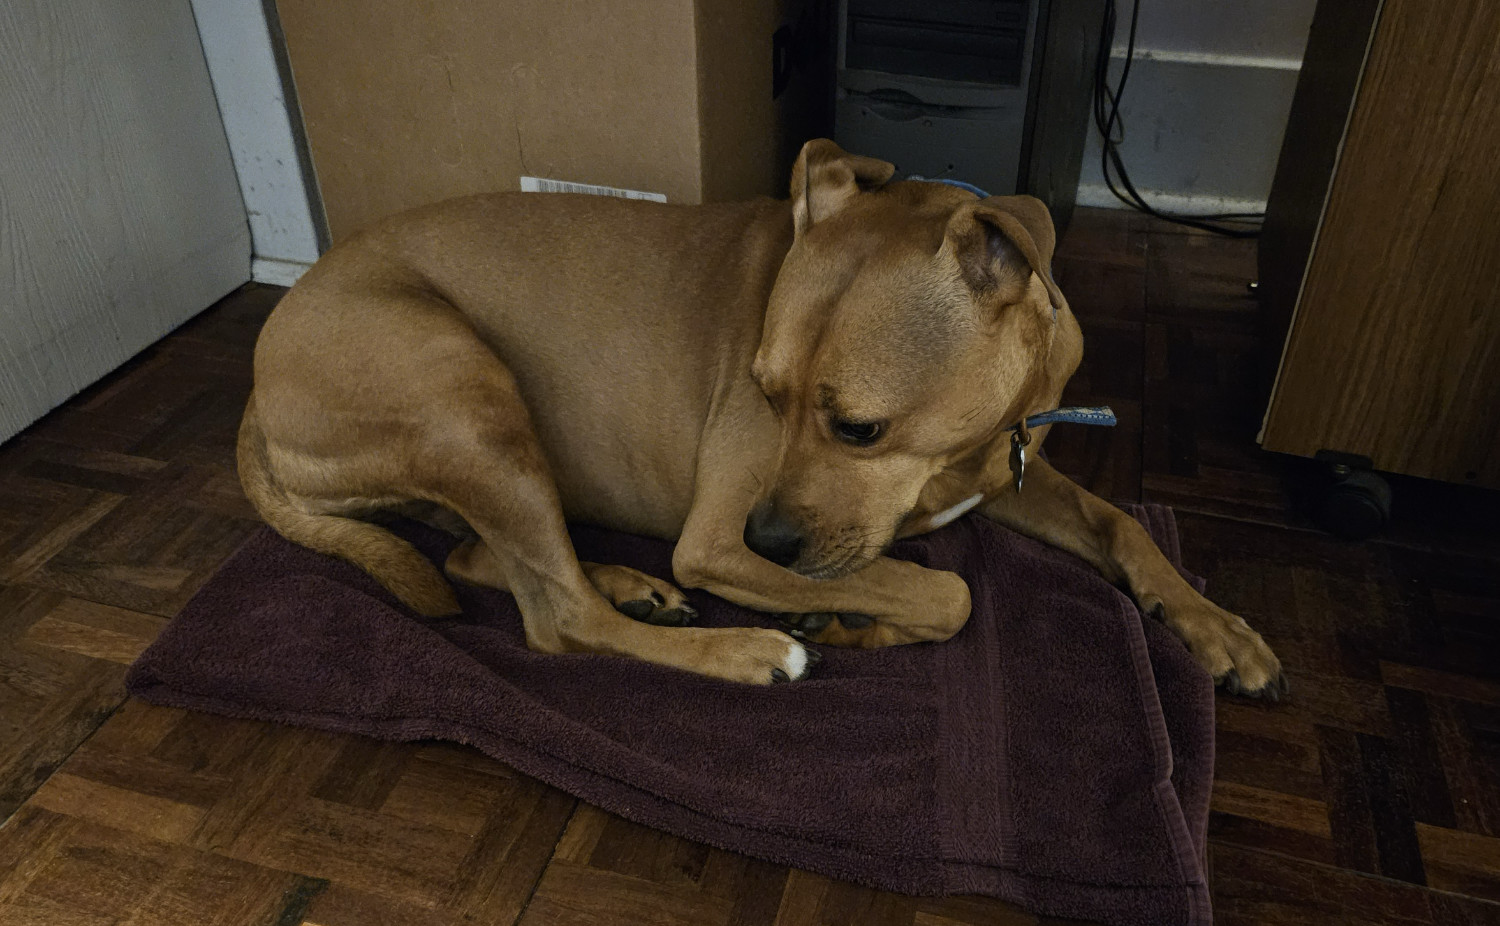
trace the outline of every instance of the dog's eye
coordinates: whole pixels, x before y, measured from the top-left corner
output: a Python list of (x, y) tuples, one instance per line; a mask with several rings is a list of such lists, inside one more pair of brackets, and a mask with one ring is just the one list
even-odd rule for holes
[(856, 422), (844, 420), (838, 420), (833, 423), (833, 430), (839, 438), (849, 443), (857, 445), (869, 445), (879, 438), (883, 430), (882, 425), (878, 422)]

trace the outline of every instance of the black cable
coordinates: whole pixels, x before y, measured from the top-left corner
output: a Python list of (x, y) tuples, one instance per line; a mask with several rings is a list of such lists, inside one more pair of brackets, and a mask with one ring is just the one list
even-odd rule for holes
[[(1264, 218), (1264, 213), (1225, 213), (1201, 216), (1182, 216), (1165, 213), (1150, 205), (1131, 181), (1118, 147), (1123, 140), (1124, 126), (1120, 108), (1133, 61), (1140, 5), (1140, 0), (1134, 0), (1124, 61), (1119, 79), (1114, 88), (1109, 86), (1108, 69), (1117, 22), (1115, 0), (1106, 0), (1096, 63), (1094, 101), (1094, 123), (1101, 136), (1101, 173), (1110, 192), (1128, 206), (1141, 212), (1174, 223), (1236, 238), (1250, 238), (1260, 235), (1259, 227), (1238, 228), (1215, 224), (1219, 222), (1254, 222)], [(1119, 180), (1111, 176), (1111, 167)]]

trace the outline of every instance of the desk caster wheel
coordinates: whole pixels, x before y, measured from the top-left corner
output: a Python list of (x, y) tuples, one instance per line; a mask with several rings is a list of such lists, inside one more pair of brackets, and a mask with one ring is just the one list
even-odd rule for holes
[(1385, 479), (1373, 472), (1336, 466), (1332, 469), (1336, 480), (1326, 491), (1318, 507), (1317, 515), (1320, 525), (1329, 532), (1344, 539), (1363, 540), (1375, 535), (1388, 523), (1390, 516), (1392, 492)]

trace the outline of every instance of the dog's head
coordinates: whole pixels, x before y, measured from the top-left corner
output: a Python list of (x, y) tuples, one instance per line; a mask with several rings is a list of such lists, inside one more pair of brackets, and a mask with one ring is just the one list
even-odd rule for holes
[(827, 140), (806, 144), (791, 175), (794, 239), (772, 292), (752, 374), (778, 417), (782, 436), (779, 464), (746, 524), (745, 540), (758, 554), (809, 576), (827, 578), (858, 570), (883, 553), (906, 520), (919, 514), (925, 487), (979, 465), (1006, 429), (1045, 400), (1047, 359), (1064, 302), (1049, 273), (1055, 229), (1042, 202), (1026, 196), (977, 198), (949, 185), (925, 182), (890, 182), (892, 164), (847, 154)]

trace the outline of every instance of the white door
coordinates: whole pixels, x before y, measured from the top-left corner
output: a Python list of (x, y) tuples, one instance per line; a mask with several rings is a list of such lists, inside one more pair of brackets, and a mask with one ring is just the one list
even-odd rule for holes
[(188, 0), (5, 0), (0, 5), (0, 441), (4, 440), (250, 278), (251, 243), (247, 219)]

